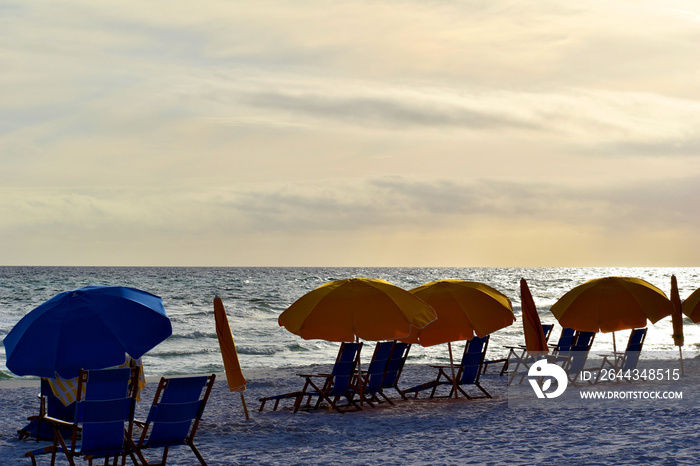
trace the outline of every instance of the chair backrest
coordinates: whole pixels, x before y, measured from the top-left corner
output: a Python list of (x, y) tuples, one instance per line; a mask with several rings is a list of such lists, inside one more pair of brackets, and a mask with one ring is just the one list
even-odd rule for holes
[(478, 382), (480, 376), (482, 364), (484, 360), (490, 335), (483, 337), (475, 337), (467, 341), (460, 366), (459, 384), (473, 384)]
[(395, 345), (395, 341), (387, 341), (383, 342), (378, 342), (375, 347), (375, 350), (367, 370), (367, 384), (364, 388), (364, 393), (373, 393), (382, 389), (383, 382), (392, 353)]
[(554, 324), (541, 324), (543, 332), (545, 337), (545, 341), (548, 341), (551, 335), (552, 331), (554, 327)]
[(350, 388), (357, 366), (360, 353), (363, 343), (351, 343), (345, 342), (342, 343), (335, 363), (331, 373), (333, 377), (333, 385), (330, 394), (332, 396), (345, 394)]
[(75, 407), (72, 403), (67, 406), (54, 394), (47, 379), (45, 378), (41, 378), (40, 387), (40, 392), (45, 404), (45, 414), (51, 417), (69, 422), (73, 422), (75, 414)]
[(406, 361), (411, 345), (407, 343), (396, 341), (388, 364), (386, 373), (382, 384), (382, 388), (391, 388), (396, 386)]
[(156, 447), (183, 444), (187, 438), (193, 439), (215, 380), (215, 374), (208, 376), (200, 376), (169, 378), (161, 378), (139, 442), (139, 447)]
[(642, 328), (638, 329), (634, 329), (631, 331), (624, 357), (624, 361), (622, 367), (623, 371), (635, 369), (637, 365), (639, 358), (647, 332), (647, 328)]
[(562, 328), (562, 331), (556, 346), (555, 351), (560, 354), (570, 352), (574, 343), (574, 339), (576, 332), (573, 328)]
[[(100, 457), (119, 454), (124, 451), (125, 443), (125, 430), (131, 435), (135, 404), (135, 392), (129, 388), (130, 384), (135, 384), (138, 380), (139, 368), (120, 368), (99, 370), (81, 371), (78, 378), (78, 386), (75, 405), (75, 413), (72, 444), (71, 449), (75, 454), (79, 427), (81, 432), (80, 454), (84, 456), (89, 455)], [(83, 396), (83, 386), (85, 390)]]
[(596, 334), (596, 332), (577, 331), (571, 349), (571, 361), (568, 370), (570, 375), (578, 374), (584, 369), (585, 364)]

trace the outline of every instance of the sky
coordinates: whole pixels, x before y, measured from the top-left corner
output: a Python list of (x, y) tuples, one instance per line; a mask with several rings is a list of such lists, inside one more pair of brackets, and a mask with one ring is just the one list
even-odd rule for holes
[(519, 267), (568, 266), (700, 266), (700, 4), (694, 0), (490, 1), (406, 0), (270, 1), (25, 1), (0, 0), (0, 265), (325, 266), (486, 266)]

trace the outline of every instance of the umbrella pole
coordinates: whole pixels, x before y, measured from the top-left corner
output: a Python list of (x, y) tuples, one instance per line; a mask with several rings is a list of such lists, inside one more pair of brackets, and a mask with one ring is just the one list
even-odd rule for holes
[(682, 348), (683, 347), (679, 346), (680, 363), (681, 369), (681, 375), (684, 375), (684, 368), (682, 352)]
[(249, 414), (245, 400), (243, 392), (240, 392), (240, 396), (241, 398), (242, 404), (246, 418), (246, 420), (250, 420)]
[(615, 333), (613, 330), (612, 334), (613, 340), (613, 353), (617, 354), (616, 345)]
[[(361, 352), (358, 352), (357, 358), (358, 362), (357, 371), (357, 380), (359, 385), (360, 407), (364, 406), (364, 385), (362, 376), (361, 365)], [(359, 342), (359, 337), (356, 336), (356, 342), (360, 343)]]
[(450, 363), (452, 376), (454, 395), (455, 398), (458, 398), (458, 386), (457, 384), (455, 372), (453, 360), (453, 355), (451, 346), (451, 342), (448, 342), (448, 350), (450, 359)]

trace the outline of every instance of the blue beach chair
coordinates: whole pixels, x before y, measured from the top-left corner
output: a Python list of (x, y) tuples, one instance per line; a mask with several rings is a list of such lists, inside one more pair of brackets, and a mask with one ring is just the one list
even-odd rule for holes
[[(327, 379), (324, 386), (329, 383), (333, 383), (332, 379), (337, 373), (338, 379), (337, 392), (343, 386), (347, 386), (348, 392), (351, 387), (351, 378), (355, 376), (354, 372), (357, 366), (360, 350), (363, 343), (342, 343), (339, 349), (334, 366), (331, 373), (315, 374), (296, 374), (307, 378), (324, 377)], [(261, 403), (259, 411), (263, 411), (265, 406), (268, 401), (274, 401), (273, 407), (273, 411), (278, 409), (280, 401), (293, 398), (295, 400), (294, 407), (295, 412), (299, 409), (300, 403), (305, 395), (307, 399), (306, 407), (310, 407), (310, 400), (314, 397), (319, 397), (317, 407), (323, 397), (316, 393), (306, 393), (308, 382), (304, 385), (304, 390), (292, 392), (267, 397), (259, 398)]]
[[(462, 359), (456, 374), (457, 388), (466, 398), (491, 398), (490, 393), (482, 387), (479, 380), (482, 371), (482, 367), (486, 353), (490, 335), (483, 337), (475, 337), (467, 341)], [(437, 368), (439, 372), (435, 380), (410, 388), (403, 393), (415, 393), (416, 398), (419, 392), (427, 389), (431, 389), (430, 398), (434, 398), (436, 390), (440, 386), (450, 386), (449, 398), (453, 395), (455, 386), (449, 365), (440, 365), (438, 366), (430, 366)], [(484, 394), (480, 396), (469, 395), (462, 387), (473, 384)]]
[[(522, 360), (526, 354), (526, 348), (523, 344), (519, 346), (506, 346), (509, 352), (506, 358), (502, 358), (484, 361), (482, 373), (485, 373), (490, 364), (503, 363), (500, 373), (501, 377), (508, 371), (510, 363)], [(548, 341), (554, 328), (554, 324), (541, 324), (543, 332), (545, 337), (545, 341)]]
[[(623, 353), (614, 353), (610, 355), (602, 355), (603, 359), (599, 368), (592, 369), (592, 371), (597, 371), (596, 378), (590, 383), (597, 383), (600, 379), (602, 370), (608, 367), (609, 369), (620, 370), (624, 373), (635, 369), (638, 363), (640, 355), (647, 332), (647, 328), (640, 328), (631, 330), (627, 346)], [(629, 381), (631, 379), (624, 379)]]
[[(359, 410), (361, 409), (354, 399), (358, 391), (354, 384), (360, 353), (363, 343), (342, 343), (338, 357), (330, 374), (297, 374), (306, 379), (303, 389), (297, 394), (294, 406), (294, 412), (298, 411), (301, 407), (303, 399), (307, 397), (306, 407), (311, 407), (311, 398), (318, 398), (314, 408), (318, 408), (323, 400), (327, 401), (332, 408), (341, 413)], [(339, 398), (344, 398), (348, 401), (346, 405), (338, 405)], [(316, 382), (317, 378), (323, 382)]]
[(553, 354), (567, 354), (570, 352), (576, 336), (576, 331), (571, 328), (563, 328), (560, 336), (558, 342), (554, 345), (550, 345)]
[[(19, 437), (21, 439), (35, 438), (37, 440), (53, 440), (54, 436), (54, 431), (53, 424), (43, 420), (46, 416), (64, 421), (68, 423), (72, 423), (75, 415), (75, 405), (71, 403), (68, 407), (62, 403), (58, 397), (56, 397), (51, 389), (47, 379), (41, 377), (39, 397), (40, 401), (39, 415), (32, 416), (27, 419), (31, 422), (18, 431)], [(60, 426), (59, 428), (64, 436), (68, 436), (71, 434), (70, 427), (66, 426)]]
[(596, 332), (588, 331), (576, 331), (573, 343), (571, 346), (570, 351), (566, 352), (560, 351), (555, 354), (547, 356), (548, 361), (555, 363), (563, 367), (566, 372), (570, 382), (575, 383), (581, 373), (584, 369), (588, 356), (596, 334)]
[(194, 444), (196, 432), (215, 380), (215, 374), (208, 376), (200, 376), (173, 378), (161, 378), (149, 413), (145, 422), (135, 421), (136, 424), (143, 428), (140, 438), (136, 447), (137, 454), (144, 464), (154, 464), (146, 461), (143, 455), (145, 449), (163, 448), (162, 458), (158, 465), (166, 465), (168, 452), (170, 447), (185, 445), (189, 446), (201, 464), (206, 466), (206, 462)]
[(376, 344), (372, 359), (368, 367), (367, 371), (363, 371), (361, 380), (363, 401), (373, 406), (372, 402), (381, 403), (379, 396), (392, 405), (393, 403), (383, 392), (383, 383), (386, 376), (389, 363), (396, 344), (396, 341), (384, 341)]
[(396, 341), (389, 361), (387, 367), (386, 373), (382, 382), (382, 390), (393, 388), (399, 393), (402, 398), (406, 398), (402, 390), (397, 386), (412, 344)]
[[(126, 453), (130, 454), (135, 462), (131, 436), (136, 398), (136, 391), (129, 388), (137, 386), (139, 368), (124, 368), (86, 371), (81, 371), (79, 375), (73, 422), (68, 422), (46, 416), (43, 421), (51, 422), (54, 426), (53, 444), (42, 449), (27, 452), (25, 456), (30, 457), (36, 466), (36, 455), (52, 453), (51, 464), (55, 464), (57, 453), (64, 453), (69, 463), (74, 466), (74, 458), (81, 456), (92, 464), (93, 459), (104, 458), (106, 465), (112, 456), (116, 462), (120, 456), (124, 460)], [(68, 444), (58, 426), (70, 427), (71, 432)]]

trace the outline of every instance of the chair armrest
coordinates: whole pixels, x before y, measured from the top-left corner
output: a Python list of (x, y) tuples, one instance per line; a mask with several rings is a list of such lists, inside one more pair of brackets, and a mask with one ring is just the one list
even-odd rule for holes
[(301, 377), (322, 377), (326, 378), (334, 376), (331, 374), (322, 374), (324, 373), (318, 374), (298, 374), (300, 373), (296, 374)]
[(42, 420), (50, 422), (57, 425), (62, 426), (73, 427), (74, 423), (55, 418), (48, 416), (44, 416)]

